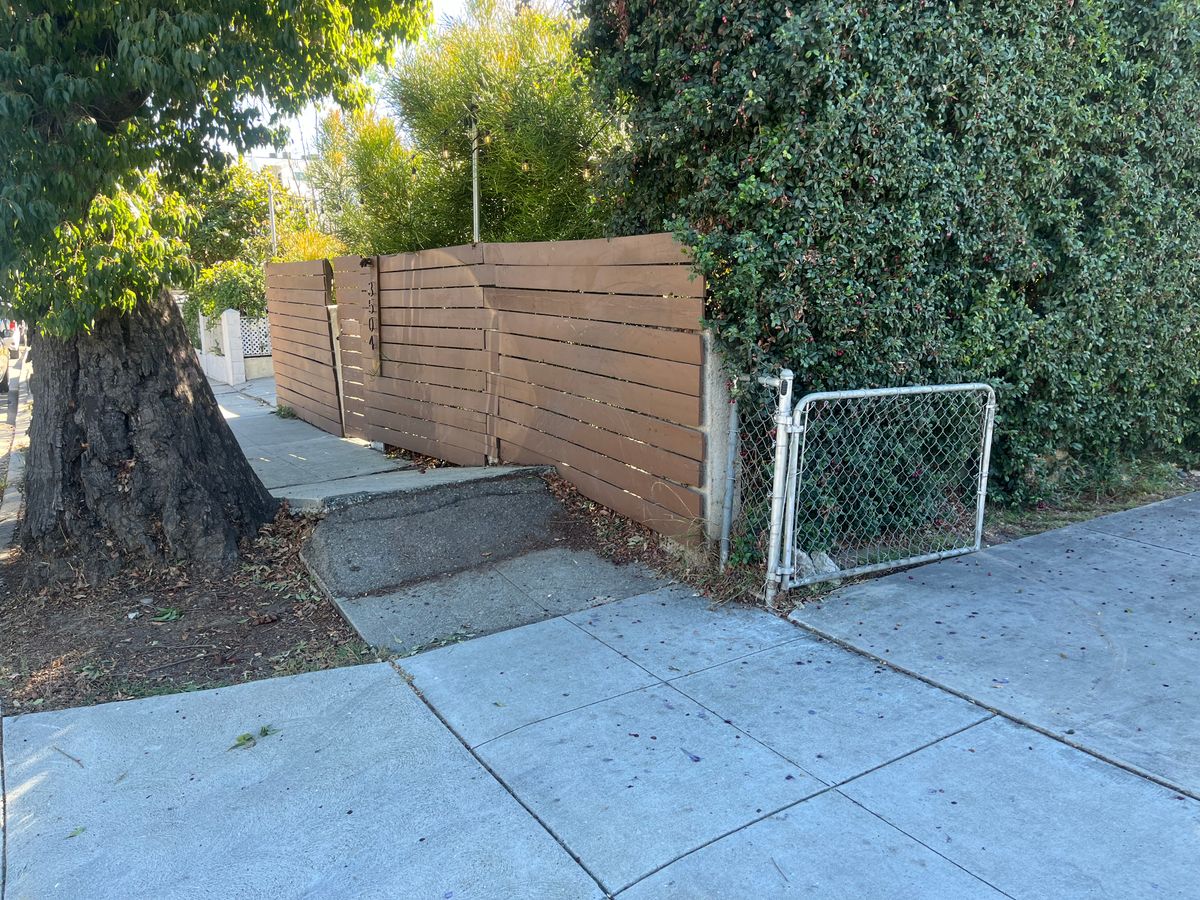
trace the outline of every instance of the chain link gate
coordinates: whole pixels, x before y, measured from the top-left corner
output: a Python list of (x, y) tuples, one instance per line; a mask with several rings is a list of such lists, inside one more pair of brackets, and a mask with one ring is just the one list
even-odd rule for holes
[(761, 383), (776, 390), (775, 440), (767, 553), (767, 602), (780, 590), (960, 555), (980, 549), (995, 410), (995, 393), (988, 384), (977, 383), (810, 393), (793, 403), (793, 373), (785, 369), (778, 378), (762, 379)]

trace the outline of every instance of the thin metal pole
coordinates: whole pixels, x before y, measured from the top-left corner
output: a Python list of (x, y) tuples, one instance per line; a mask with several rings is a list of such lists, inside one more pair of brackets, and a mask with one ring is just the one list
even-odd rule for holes
[(774, 597), (779, 588), (779, 575), (778, 570), (781, 548), (781, 527), (784, 513), (785, 497), (792, 403), (792, 392), (794, 373), (788, 369), (783, 369), (778, 380), (778, 405), (775, 417), (776, 431), (776, 442), (774, 466), (766, 584), (764, 594), (768, 606), (772, 605)]
[(473, 243), (480, 244), (480, 198), (479, 175), (479, 145), (478, 124), (474, 109), (471, 113), (471, 128), (470, 133), (472, 144), (472, 204), (473, 226)]
[(995, 390), (987, 386), (987, 401), (984, 414), (984, 434), (982, 439), (980, 476), (978, 488), (975, 533), (975, 550), (981, 549), (982, 541), (987, 489), (990, 465), (990, 456), (996, 407)]
[(271, 237), (272, 258), (278, 255), (278, 246), (276, 220), (275, 193), (272, 180), (268, 182), (270, 231)]
[(727, 442), (727, 463), (722, 515), (722, 526), (720, 542), (720, 567), (723, 571), (728, 563), (734, 506), (735, 476), (736, 461), (739, 447), (739, 418), (737, 401), (735, 397), (731, 403)]

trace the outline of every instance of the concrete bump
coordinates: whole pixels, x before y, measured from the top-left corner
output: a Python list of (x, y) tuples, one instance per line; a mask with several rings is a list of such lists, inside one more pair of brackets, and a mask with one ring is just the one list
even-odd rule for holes
[(491, 564), (533, 550), (552, 546), (565, 513), (540, 477), (528, 476), (446, 485), (433, 490), (378, 499), (333, 511), (317, 526), (303, 554), (306, 562), (334, 597), (354, 597), (386, 592), (421, 580)]

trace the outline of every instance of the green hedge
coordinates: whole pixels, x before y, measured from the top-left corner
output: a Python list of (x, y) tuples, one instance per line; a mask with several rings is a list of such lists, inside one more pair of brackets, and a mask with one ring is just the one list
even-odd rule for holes
[(1000, 397), (993, 491), (1006, 499), (1028, 499), (1042, 491), (1057, 455), (1097, 467), (1138, 452), (1196, 450), (1200, 305), (1196, 293), (1200, 264), (1200, 12), (1192, 2), (1137, 3), (1030, 0), (1000, 4), (837, 2), (583, 0), (597, 81), (628, 112), (631, 149), (618, 174), (625, 197), (617, 227), (626, 232), (670, 227), (693, 246), (711, 287), (708, 319), (739, 369), (791, 365), (803, 390), (983, 379), (997, 386)]

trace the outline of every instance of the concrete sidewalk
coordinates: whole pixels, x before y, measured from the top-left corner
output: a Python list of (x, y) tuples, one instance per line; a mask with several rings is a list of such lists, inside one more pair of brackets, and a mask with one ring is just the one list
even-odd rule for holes
[(235, 387), (215, 383), (211, 384), (222, 412), (249, 461), (270, 492), (278, 498), (288, 500), (294, 509), (326, 508), (356, 502), (368, 497), (426, 489), (444, 484), (501, 477), (521, 470), (516, 467), (451, 467), (422, 471), (401, 459), (389, 458), (366, 442), (334, 436), (296, 418), (282, 419), (276, 413), (274, 378), (257, 379)]
[[(664, 898), (801, 897), (1196, 897), (1200, 855), (1200, 804), (1188, 789), (1196, 738), (1195, 694), (1186, 680), (1200, 662), (1200, 643), (1187, 629), (1196, 594), (1189, 561), (1200, 528), (1193, 497), (849, 588), (799, 615), (804, 628), (750, 608), (712, 607), (683, 587), (674, 585), (385, 664), (270, 680), (224, 689), (4, 719), (8, 897), (581, 897)], [(1161, 679), (1167, 701), (1152, 703), (1148, 669)], [(1094, 630), (1096, 613), (1121, 625)], [(919, 678), (879, 660), (895, 656)]]

